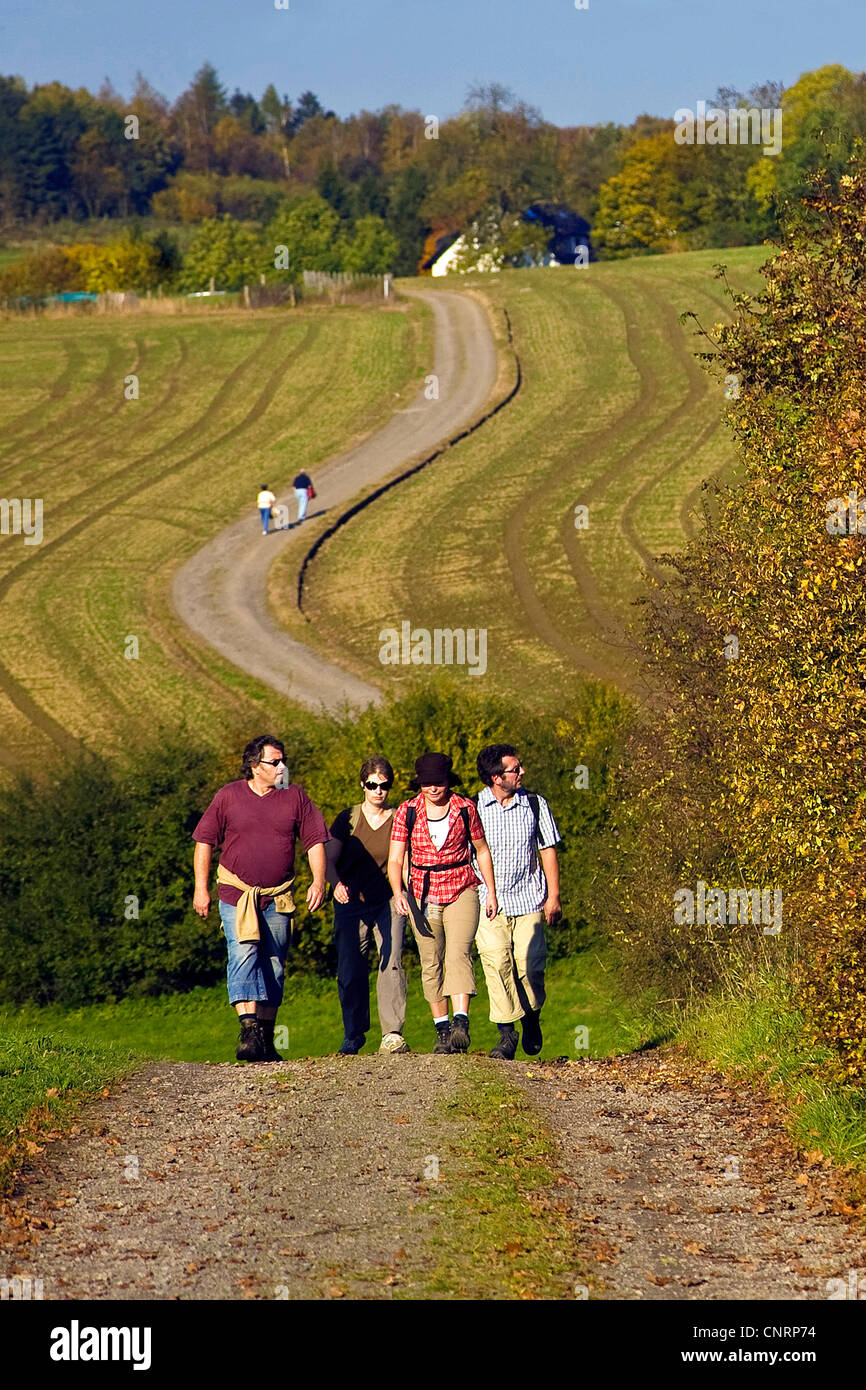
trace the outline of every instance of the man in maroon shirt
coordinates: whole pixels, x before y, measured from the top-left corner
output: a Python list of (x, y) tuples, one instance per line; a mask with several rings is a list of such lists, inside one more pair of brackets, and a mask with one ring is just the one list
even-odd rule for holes
[(307, 853), (314, 880), (305, 895), (309, 910), (317, 910), (325, 900), (326, 843), (330, 836), (322, 814), (299, 785), (276, 786), (286, 768), (284, 744), (268, 734), (253, 739), (244, 750), (240, 780), (226, 784), (218, 791), (193, 832), (195, 885), (194, 910), (205, 919), (211, 907), (209, 884), (213, 848), (222, 847), (218, 871), (220, 915), (228, 949), (227, 975), (229, 1000), (239, 1015), (242, 1030), (235, 1056), (242, 1061), (281, 1061), (273, 1043), (276, 1012), (282, 1001), (285, 963), (294, 910), (292, 890), (296, 838)]

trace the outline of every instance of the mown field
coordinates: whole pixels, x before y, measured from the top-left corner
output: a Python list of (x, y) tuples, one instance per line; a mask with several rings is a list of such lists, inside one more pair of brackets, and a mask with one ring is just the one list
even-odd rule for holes
[[(419, 474), (363, 511), (326, 544), (307, 572), (305, 623), (293, 609), (299, 544), (285, 553), (272, 573), (271, 605), (292, 630), (333, 653), (365, 678), (400, 682), (411, 677), (414, 668), (379, 664), (379, 631), (386, 627), (487, 628), (487, 682), (555, 711), (574, 676), (590, 675), (631, 689), (637, 684), (628, 629), (640, 574), (658, 552), (678, 549), (693, 524), (702, 481), (733, 464), (733, 448), (724, 424), (724, 381), (708, 376), (693, 354), (700, 344), (692, 324), (680, 325), (679, 314), (692, 309), (707, 328), (729, 314), (729, 303), (712, 269), (722, 259), (734, 289), (759, 289), (758, 268), (770, 254), (765, 248), (741, 248), (558, 269), (465, 277), (466, 289), (484, 292), (507, 352), (506, 310), (522, 375), (519, 393), (494, 419)], [(588, 506), (588, 530), (575, 527), (575, 506)], [(380, 575), (382, 583), (358, 584), (359, 573)]]
[[(186, 724), (213, 732), (290, 717), (287, 703), (197, 646), (173, 616), (168, 598), (173, 568), (249, 507), (252, 543), (263, 544), (255, 523), (255, 496), (262, 481), (279, 493), (301, 467), (309, 467), (387, 419), (396, 392), (420, 378), (429, 357), (429, 315), (422, 305), (388, 309), (347, 306), (259, 312), (225, 309), (170, 315), (7, 317), (0, 319), (0, 408), (5, 422), (0, 447), (0, 495), (43, 500), (42, 544), (26, 544), (24, 535), (0, 535), (0, 758), (11, 766), (38, 745), (40, 765), (73, 741), (105, 747)], [(125, 400), (124, 381), (132, 373), (139, 378), (139, 399)]]

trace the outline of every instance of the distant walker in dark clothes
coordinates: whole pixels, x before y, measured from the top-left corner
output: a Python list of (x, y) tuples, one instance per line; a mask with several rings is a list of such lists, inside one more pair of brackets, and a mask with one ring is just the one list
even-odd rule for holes
[(311, 478), (305, 471), (301, 471), (295, 478), (292, 485), (295, 491), (298, 504), (298, 523), (302, 522), (305, 517), (308, 503), (316, 494)]
[(356, 1055), (364, 1045), (370, 1025), (368, 956), (372, 931), (380, 957), (377, 975), (377, 1006), (383, 1037), (378, 1051), (390, 1053), (410, 1051), (402, 1035), (405, 1018), (407, 987), (401, 958), (406, 919), (397, 912), (386, 870), (394, 811), (387, 807), (388, 794), (395, 778), (392, 766), (382, 754), (366, 758), (359, 774), (365, 800), (338, 813), (331, 827), (331, 837), (326, 848), (329, 881), (334, 887), (335, 941), (338, 962), (337, 979), (344, 1026), (344, 1039), (339, 1051), (342, 1055)]
[(310, 910), (318, 910), (325, 898), (327, 826), (321, 812), (299, 785), (276, 786), (286, 769), (284, 744), (269, 734), (255, 737), (244, 749), (240, 779), (225, 785), (218, 791), (193, 832), (195, 885), (194, 910), (205, 919), (211, 907), (209, 884), (213, 848), (223, 847), (218, 868), (219, 910), (228, 951), (227, 976), (229, 1001), (240, 1015), (241, 1031), (236, 1056), (240, 1061), (267, 1062), (282, 1060), (274, 1045), (275, 1018), (283, 996), (285, 963), (295, 907), (292, 895), (296, 838), (307, 853), (313, 879), (305, 899)]

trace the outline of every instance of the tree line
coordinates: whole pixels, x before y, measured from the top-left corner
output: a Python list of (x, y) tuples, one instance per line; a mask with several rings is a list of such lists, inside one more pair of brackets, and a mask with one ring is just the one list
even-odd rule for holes
[(7, 240), (40, 234), (50, 241), (73, 241), (75, 223), (87, 223), (89, 240), (116, 239), (117, 225), (144, 218), (129, 238), (156, 245), (152, 271), (168, 282), (189, 250), (197, 227), (228, 240), (262, 273), (252, 233), (268, 233), (304, 205), (301, 221), (315, 233), (293, 260), (297, 269), (352, 269), (413, 274), (443, 233), (483, 227), (485, 239), (513, 236), (515, 218), (537, 199), (567, 203), (590, 222), (600, 257), (751, 243), (777, 234), (785, 207), (801, 198), (816, 167), (840, 165), (866, 131), (866, 78), (835, 64), (804, 74), (787, 92), (771, 81), (744, 93), (722, 87), (709, 105), (723, 110), (780, 107), (785, 115), (780, 154), (768, 158), (759, 143), (677, 143), (673, 118), (641, 115), (631, 124), (558, 127), (496, 82), (472, 88), (460, 113), (446, 118), (393, 105), (340, 118), (308, 90), (293, 101), (271, 83), (259, 98), (236, 89), (230, 96), (212, 65), (206, 62), (176, 102), (166, 101), (140, 74), (128, 98), (106, 83), (96, 95), (55, 82), (31, 87), (17, 77), (0, 77), (0, 225)]

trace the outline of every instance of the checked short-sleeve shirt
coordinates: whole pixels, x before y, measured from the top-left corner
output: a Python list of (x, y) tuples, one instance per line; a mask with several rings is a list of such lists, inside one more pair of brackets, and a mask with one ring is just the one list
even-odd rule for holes
[[(507, 805), (500, 803), (490, 787), (484, 787), (478, 797), (478, 812), (492, 857), (499, 910), (508, 916), (518, 916), (539, 911), (547, 897), (547, 887), (538, 852), (538, 848), (551, 848), (560, 842), (560, 835), (546, 800), (539, 795), (539, 841), (535, 838), (533, 813), (527, 791), (519, 789)], [(486, 900), (486, 887), (481, 881), (480, 888), (482, 911)]]
[(391, 835), (392, 842), (407, 842), (406, 814), (409, 806), (415, 807), (416, 817), (412, 833), (410, 874), (412, 891), (417, 900), (421, 900), (424, 882), (424, 865), (451, 865), (431, 875), (427, 899), (432, 902), (448, 906), (468, 887), (474, 887), (477, 883), (460, 811), (461, 807), (467, 808), (469, 815), (469, 831), (471, 840), (480, 840), (484, 834), (476, 807), (469, 798), (452, 793), (449, 804), (449, 824), (447, 836), (441, 849), (437, 850), (428, 832), (426, 801), (423, 793), (401, 805), (396, 809)]

